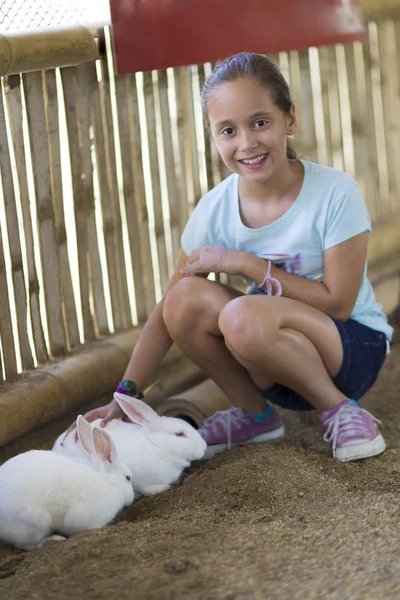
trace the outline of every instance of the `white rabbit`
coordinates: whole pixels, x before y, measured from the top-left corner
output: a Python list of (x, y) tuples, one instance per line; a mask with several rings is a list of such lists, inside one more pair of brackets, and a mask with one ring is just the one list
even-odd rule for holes
[(67, 537), (79, 531), (101, 527), (110, 522), (123, 507), (132, 503), (134, 496), (131, 484), (131, 473), (118, 457), (115, 447), (110, 437), (105, 431), (90, 425), (83, 417), (79, 415), (77, 425), (82, 451), (87, 453), (88, 464), (81, 464), (66, 456), (43, 450), (33, 450), (13, 457), (0, 467), (0, 539), (17, 547), (28, 550), (41, 546), (46, 538), (64, 539), (60, 536), (51, 536), (52, 531)]
[[(135, 494), (148, 495), (153, 495), (169, 489), (179, 478), (184, 469), (189, 466), (192, 460), (201, 459), (204, 455), (207, 447), (206, 443), (197, 431), (189, 424), (181, 419), (170, 417), (160, 417), (151, 407), (141, 400), (115, 392), (114, 397), (122, 409), (132, 422), (127, 422), (117, 419), (110, 421), (104, 429), (108, 432), (115, 444), (122, 461), (128, 466), (132, 473), (132, 484)], [(79, 445), (75, 443), (75, 431), (72, 431), (64, 440), (65, 432), (58, 437), (53, 447), (54, 451), (63, 453), (72, 457), (77, 460), (85, 460)], [(97, 419), (92, 423), (98, 426), (102, 419)]]

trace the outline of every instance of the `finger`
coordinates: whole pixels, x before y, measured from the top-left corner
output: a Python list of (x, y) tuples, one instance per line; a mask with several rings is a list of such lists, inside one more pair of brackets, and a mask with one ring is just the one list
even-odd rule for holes
[(190, 264), (198, 260), (200, 255), (200, 249), (197, 249), (193, 251), (187, 259), (187, 264)]
[(85, 420), (89, 422), (89, 423), (95, 420), (101, 416), (102, 415), (98, 415), (98, 409), (96, 409), (91, 411), (90, 411), (84, 415)]
[(191, 275), (196, 273), (197, 271), (197, 267), (194, 265), (188, 265), (179, 271), (183, 275)]
[(107, 414), (103, 419), (100, 424), (100, 427), (104, 428), (110, 421), (116, 418), (114, 414), (110, 413), (112, 414)]

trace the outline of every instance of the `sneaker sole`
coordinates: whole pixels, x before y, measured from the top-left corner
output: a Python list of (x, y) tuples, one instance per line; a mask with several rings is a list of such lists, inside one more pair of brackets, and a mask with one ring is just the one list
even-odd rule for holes
[[(262, 434), (248, 440), (239, 442), (232, 442), (231, 447), (242, 444), (259, 443), (269, 441), (283, 437), (285, 432), (284, 425), (272, 431)], [(225, 443), (223, 444), (216, 444), (211, 446), (207, 446), (207, 449), (203, 458), (207, 459), (212, 457), (216, 454), (228, 449), (227, 444)]]
[(341, 462), (345, 462), (359, 460), (375, 456), (381, 454), (386, 448), (386, 444), (384, 438), (379, 434), (374, 440), (361, 444), (344, 447), (337, 449), (334, 455), (335, 459)]

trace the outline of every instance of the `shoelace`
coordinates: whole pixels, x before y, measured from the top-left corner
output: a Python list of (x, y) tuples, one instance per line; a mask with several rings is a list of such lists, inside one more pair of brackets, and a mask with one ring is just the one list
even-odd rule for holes
[(218, 411), (212, 416), (205, 419), (203, 426), (211, 430), (217, 434), (219, 425), (227, 435), (227, 449), (230, 450), (231, 446), (231, 437), (232, 427), (247, 423), (246, 415), (245, 417), (241, 408), (237, 407), (226, 411)]
[(327, 442), (332, 442), (332, 447), (334, 451), (337, 446), (339, 426), (346, 427), (349, 429), (343, 432), (345, 436), (354, 436), (358, 434), (362, 435), (365, 429), (362, 415), (364, 414), (371, 418), (375, 422), (381, 424), (381, 422), (368, 411), (360, 407), (355, 409), (354, 405), (344, 405), (333, 415), (323, 423), (329, 427), (322, 438)]

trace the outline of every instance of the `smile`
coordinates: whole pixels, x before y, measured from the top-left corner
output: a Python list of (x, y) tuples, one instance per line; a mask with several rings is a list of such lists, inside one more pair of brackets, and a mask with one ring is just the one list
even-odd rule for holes
[(262, 154), (262, 155), (252, 158), (246, 159), (242, 159), (237, 162), (239, 162), (244, 165), (248, 167), (253, 168), (257, 167), (264, 163), (267, 159), (268, 158), (268, 154)]

